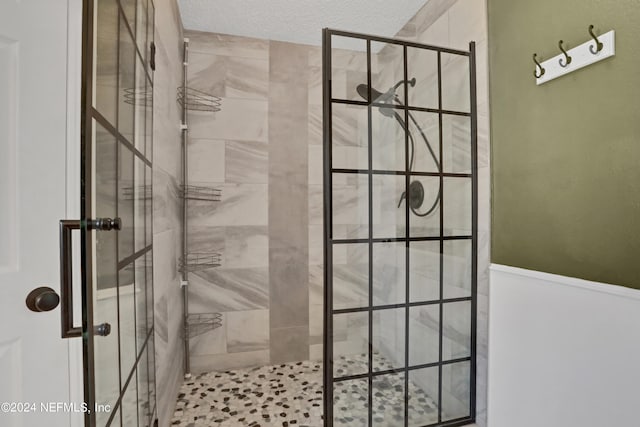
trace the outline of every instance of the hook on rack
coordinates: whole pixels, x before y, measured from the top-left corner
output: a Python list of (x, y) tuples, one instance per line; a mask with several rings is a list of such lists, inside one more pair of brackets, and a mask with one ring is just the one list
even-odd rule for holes
[[(537, 58), (537, 54), (535, 52), (533, 55), (533, 60), (536, 65), (536, 70), (534, 70), (534, 77), (539, 78), (543, 76), (545, 72), (545, 70), (536, 58)], [(539, 68), (540, 72), (538, 74), (538, 70)]]
[(567, 51), (563, 48), (563, 40), (560, 40), (558, 43), (559, 48), (565, 56), (564, 60), (565, 60), (564, 65), (563, 63), (563, 58), (560, 58), (559, 61), (560, 66), (564, 68), (570, 64), (572, 60), (572, 57), (568, 55)]
[(608, 58), (615, 56), (615, 30), (610, 30), (602, 34), (595, 35), (594, 30), (594, 25), (588, 25), (588, 31), (591, 37), (582, 43), (573, 47), (569, 48), (564, 44), (564, 40), (558, 40), (559, 52), (548, 59), (539, 61), (536, 53), (533, 54), (533, 61), (535, 65), (533, 72), (537, 85), (543, 84), (552, 80)]
[(595, 46), (589, 46), (589, 50), (592, 54), (596, 55), (597, 54), (603, 49), (604, 45), (599, 41), (598, 37), (594, 34), (593, 29), (594, 29), (594, 25), (590, 25), (588, 30), (590, 35), (594, 39), (595, 43)]

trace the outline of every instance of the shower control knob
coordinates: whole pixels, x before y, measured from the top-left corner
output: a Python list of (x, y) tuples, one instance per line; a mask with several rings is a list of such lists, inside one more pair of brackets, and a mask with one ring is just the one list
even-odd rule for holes
[(31, 291), (26, 298), (26, 304), (29, 309), (34, 312), (43, 312), (50, 311), (56, 308), (61, 300), (59, 296), (51, 287), (40, 287)]

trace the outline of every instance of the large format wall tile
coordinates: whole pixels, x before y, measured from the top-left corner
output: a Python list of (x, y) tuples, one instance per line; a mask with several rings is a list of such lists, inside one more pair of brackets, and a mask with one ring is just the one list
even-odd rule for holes
[(323, 93), (322, 88), (322, 66), (310, 66), (308, 70), (309, 75), (308, 80), (308, 102), (309, 106), (322, 106)]
[(190, 45), (188, 75), (188, 87), (214, 96), (221, 97), (225, 97), (225, 87), (226, 71), (224, 62), (227, 57), (215, 55), (193, 52)]
[(227, 98), (223, 98), (221, 102), (221, 110), (217, 112), (195, 111), (189, 111), (189, 121), (190, 137), (195, 138), (252, 141), (261, 141), (266, 142), (268, 135), (268, 104), (266, 100)]
[(311, 143), (308, 147), (308, 185), (322, 185), (323, 181), (323, 150), (321, 145), (311, 145)]
[[(279, 83), (294, 84), (298, 83), (308, 87), (308, 69), (309, 47), (303, 45), (276, 41), (271, 41), (269, 53), (269, 75), (270, 83)], [(294, 102), (301, 102), (298, 98)]]
[(195, 31), (186, 31), (185, 36), (189, 38), (191, 52), (196, 52), (245, 58), (249, 58), (269, 60), (269, 41), (267, 40), (229, 35)]
[(271, 334), (270, 338), (271, 342), (271, 363), (276, 364), (294, 361), (303, 361), (309, 359), (309, 332), (308, 325), (304, 325), (306, 326), (271, 329)]
[(269, 294), (267, 268), (263, 267), (256, 268), (242, 268), (238, 269), (222, 268), (213, 268), (190, 274), (189, 288), (190, 304), (190, 310), (195, 313), (222, 312), (257, 309), (265, 309), (269, 307)]
[(243, 268), (268, 267), (269, 257), (268, 227), (264, 226), (229, 226), (225, 228), (225, 248), (223, 254), (223, 266), (227, 268)]
[(238, 269), (268, 266), (268, 239), (266, 226), (234, 226), (222, 227), (190, 226), (188, 236), (188, 243), (190, 252), (217, 252), (221, 254), (221, 267), (228, 269)]
[(225, 182), (230, 183), (255, 183), (264, 184), (268, 183), (268, 164), (269, 160), (268, 151), (268, 145), (263, 142), (243, 141), (226, 141), (225, 156), (226, 167)]
[(323, 343), (323, 311), (324, 307), (323, 304), (310, 304), (309, 309), (309, 342), (310, 346)]
[[(222, 201), (213, 203), (196, 201), (189, 201), (189, 223), (193, 226), (225, 226), (248, 225), (261, 225), (266, 226), (268, 222), (268, 189), (266, 184), (225, 184), (215, 186), (222, 190)], [(191, 182), (195, 185), (207, 183)]]
[(189, 182), (223, 183), (225, 181), (226, 151), (226, 144), (224, 140), (212, 139), (200, 139), (190, 138), (188, 146), (188, 174)]
[(309, 214), (309, 224), (316, 225), (323, 225), (323, 185), (308, 185), (308, 193), (309, 206), (308, 210)]
[(253, 310), (251, 311), (240, 311), (230, 312), (226, 314), (227, 326), (227, 349), (229, 353), (233, 353), (246, 352), (269, 349), (269, 310)]
[[(309, 91), (308, 74), (309, 49), (303, 46), (271, 41), (270, 52), (269, 120), (269, 274), (270, 298), (270, 346), (272, 363), (308, 359), (309, 310), (308, 209), (308, 97)], [(285, 330), (290, 331), (292, 335), (284, 335)]]
[(197, 53), (190, 53), (189, 70), (189, 87), (220, 97), (256, 99), (266, 99), (268, 91), (269, 73), (269, 61), (262, 59), (247, 58)]
[(189, 226), (187, 236), (188, 245), (190, 253), (200, 253), (215, 252), (224, 253), (225, 249), (225, 227), (217, 226)]
[(213, 355), (195, 356), (191, 358), (191, 369), (194, 374), (214, 371), (223, 371), (231, 369), (259, 366), (264, 366), (270, 364), (270, 354), (269, 350), (259, 350), (237, 353), (226, 353)]
[(310, 145), (315, 145), (322, 146), (323, 136), (323, 123), (322, 119), (323, 115), (322, 105), (310, 104), (308, 108), (308, 141)]
[(190, 355), (195, 356), (217, 354), (222, 354), (227, 352), (227, 316), (222, 316), (222, 326), (212, 330), (209, 330), (201, 334), (191, 337), (189, 341), (190, 347)]
[(154, 166), (153, 171), (153, 231), (156, 235), (165, 231), (177, 228), (181, 220), (181, 202), (179, 198), (179, 186), (176, 177), (169, 174), (158, 166)]
[(309, 301), (311, 305), (323, 304), (324, 298), (324, 269), (322, 264), (309, 264)]
[(296, 248), (287, 249), (271, 248), (269, 261), (271, 309), (271, 328), (308, 325), (308, 307), (309, 303), (308, 284), (308, 261), (297, 261), (302, 257), (307, 258), (305, 253), (300, 254)]

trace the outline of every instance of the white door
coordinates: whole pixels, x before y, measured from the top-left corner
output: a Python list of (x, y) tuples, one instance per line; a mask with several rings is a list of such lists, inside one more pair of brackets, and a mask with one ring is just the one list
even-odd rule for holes
[[(77, 374), (81, 360), (79, 337), (71, 340), (61, 338), (60, 306), (45, 312), (30, 312), (24, 300), (33, 288), (48, 286), (60, 295), (60, 279), (58, 222), (62, 219), (79, 215), (69, 209), (75, 202), (77, 184), (68, 176), (79, 177), (79, 156), (71, 156), (67, 149), (68, 131), (67, 114), (68, 94), (75, 89), (68, 86), (68, 36), (79, 30), (80, 21), (69, 31), (68, 22), (74, 3), (63, 0), (1, 0), (0, 5), (0, 382), (0, 426), (67, 426), (75, 424), (79, 417), (68, 404), (80, 404), (74, 382), (70, 377)], [(77, 164), (69, 163), (67, 159), (77, 159)], [(73, 58), (80, 52), (70, 52)]]

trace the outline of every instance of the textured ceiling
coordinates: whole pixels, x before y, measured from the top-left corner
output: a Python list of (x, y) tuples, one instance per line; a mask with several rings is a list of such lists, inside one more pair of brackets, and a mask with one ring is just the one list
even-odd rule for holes
[(429, 0), (178, 0), (184, 26), (188, 29), (315, 45), (321, 45), (321, 31), (323, 27), (390, 37), (396, 34), (416, 13)]

